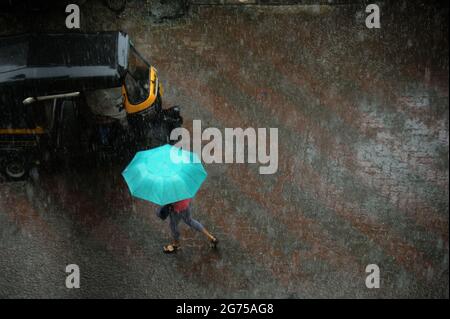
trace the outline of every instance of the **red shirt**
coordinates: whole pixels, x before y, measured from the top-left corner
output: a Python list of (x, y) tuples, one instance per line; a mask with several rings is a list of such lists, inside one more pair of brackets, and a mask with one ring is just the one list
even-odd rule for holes
[(178, 213), (183, 211), (187, 209), (188, 208), (191, 201), (192, 201), (191, 197), (190, 199), (187, 199), (176, 202), (172, 204), (174, 211)]

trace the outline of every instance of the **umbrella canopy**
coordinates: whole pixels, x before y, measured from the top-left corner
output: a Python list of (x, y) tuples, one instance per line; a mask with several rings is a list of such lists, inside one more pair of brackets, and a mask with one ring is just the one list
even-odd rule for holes
[(149, 150), (137, 152), (133, 159), (128, 165), (122, 173), (132, 195), (139, 198), (150, 201), (159, 205), (163, 205), (194, 197), (203, 182), (206, 178), (207, 174), (197, 155), (177, 147), (166, 144), (166, 145)]

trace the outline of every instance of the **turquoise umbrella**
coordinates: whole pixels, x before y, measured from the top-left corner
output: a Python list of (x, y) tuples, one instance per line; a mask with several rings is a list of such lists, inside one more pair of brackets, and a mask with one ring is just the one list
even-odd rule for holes
[(194, 197), (203, 182), (206, 178), (207, 174), (197, 155), (177, 147), (168, 144), (149, 150), (137, 152), (132, 160), (121, 174), (125, 180), (132, 195), (139, 198), (150, 201), (159, 205), (163, 205)]

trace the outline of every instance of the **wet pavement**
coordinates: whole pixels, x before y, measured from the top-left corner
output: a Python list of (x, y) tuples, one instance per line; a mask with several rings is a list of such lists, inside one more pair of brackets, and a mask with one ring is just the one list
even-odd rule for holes
[[(155, 217), (155, 205), (131, 197), (120, 174), (124, 164), (114, 162), (97, 165), (72, 165), (61, 171), (46, 167), (27, 182), (0, 183), (0, 297), (103, 298), (155, 298), (222, 297), (309, 298), (313, 297), (376, 298), (404, 297), (449, 298), (448, 241), (448, 9), (406, 1), (382, 5), (382, 29), (366, 29), (364, 5), (315, 6), (193, 6), (186, 17), (155, 23), (141, 1), (130, 1), (125, 12), (117, 18), (96, 2), (88, 2), (82, 9), (82, 30), (123, 30), (129, 33), (139, 51), (156, 66), (164, 87), (164, 106), (181, 105), (186, 128), (192, 129), (192, 120), (202, 120), (202, 127), (262, 127), (277, 127), (279, 131), (279, 169), (275, 175), (260, 175), (256, 164), (205, 164), (209, 176), (195, 200), (194, 216), (221, 239), (219, 250), (211, 250), (202, 236), (182, 226), (183, 248), (175, 255), (165, 256), (160, 249), (170, 240), (168, 224)], [(54, 12), (47, 22), (38, 14), (27, 24), (17, 19), (17, 29), (52, 29), (65, 19)], [(381, 272), (381, 289), (366, 289), (365, 266), (377, 263)], [(67, 289), (65, 267), (73, 263), (79, 265), (81, 272), (81, 289)], [(13, 18), (0, 15), (0, 25), (7, 25)], [(5, 27), (1, 34), (12, 32)]]

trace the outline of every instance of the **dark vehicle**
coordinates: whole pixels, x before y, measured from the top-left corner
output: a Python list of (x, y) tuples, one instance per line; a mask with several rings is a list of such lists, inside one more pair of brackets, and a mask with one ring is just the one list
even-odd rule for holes
[(93, 151), (108, 149), (112, 152), (126, 151), (132, 153), (137, 150), (151, 146), (155, 139), (161, 143), (168, 142), (168, 132), (164, 128), (182, 121), (167, 118), (167, 114), (176, 114), (179, 118), (179, 110), (172, 112), (162, 110), (162, 88), (157, 75), (157, 70), (140, 55), (129, 40), (128, 35), (122, 32), (100, 32), (85, 34), (79, 33), (57, 34), (27, 34), (0, 38), (0, 167), (9, 178), (21, 178), (34, 163), (38, 163), (52, 154), (73, 149)]

